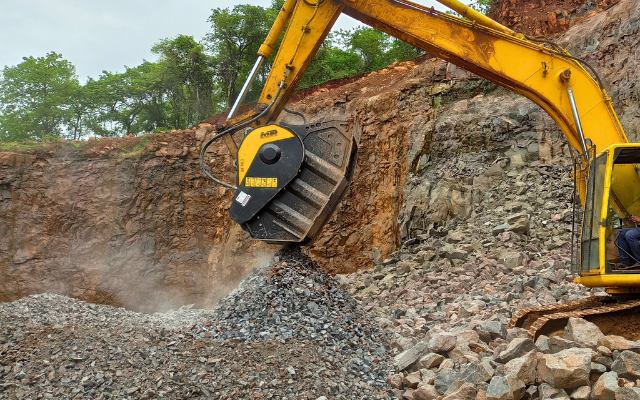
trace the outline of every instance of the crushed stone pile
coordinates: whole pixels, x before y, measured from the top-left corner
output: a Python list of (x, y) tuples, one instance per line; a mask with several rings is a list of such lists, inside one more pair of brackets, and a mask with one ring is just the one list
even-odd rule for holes
[(198, 337), (225, 340), (234, 339), (250, 343), (255, 341), (295, 339), (305, 341), (320, 348), (326, 354), (333, 367), (341, 371), (346, 387), (346, 392), (339, 391), (330, 393), (335, 396), (349, 392), (351, 397), (363, 389), (359, 383), (378, 388), (385, 386), (385, 377), (392, 367), (388, 362), (387, 347), (388, 333), (379, 327), (373, 319), (367, 316), (360, 305), (349, 295), (340, 288), (338, 282), (321, 270), (317, 263), (301, 252), (299, 248), (285, 248), (278, 253), (274, 264), (257, 269), (213, 309), (216, 319), (210, 323), (199, 325), (192, 330)]
[(0, 303), (0, 398), (148, 399), (152, 398), (277, 399), (386, 399), (392, 396), (384, 379), (394, 370), (387, 348), (387, 335), (337, 283), (299, 250), (284, 250), (267, 266), (258, 269), (213, 310), (191, 310), (186, 307), (169, 313), (148, 315), (49, 294), (31, 296), (12, 303)]

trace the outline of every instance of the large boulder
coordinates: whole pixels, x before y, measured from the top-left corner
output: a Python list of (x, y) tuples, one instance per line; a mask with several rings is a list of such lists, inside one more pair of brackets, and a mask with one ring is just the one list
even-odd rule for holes
[(628, 350), (624, 350), (619, 356), (613, 363), (611, 369), (616, 372), (620, 376), (632, 380), (640, 379), (640, 355)]
[(595, 399), (600, 400), (615, 400), (616, 394), (619, 388), (618, 383), (618, 377), (616, 372), (610, 371), (612, 372), (607, 372), (601, 375), (596, 383), (592, 389), (592, 394)]
[(450, 385), (456, 381), (460, 379), (460, 373), (451, 368), (447, 368), (442, 370), (436, 375), (434, 383), (436, 389), (438, 393), (442, 395), (446, 393)]
[(417, 344), (405, 351), (399, 354), (394, 357), (394, 362), (398, 369), (399, 370), (404, 370), (413, 364), (423, 355), (427, 348), (427, 343), (420, 341)]
[(489, 381), (493, 375), (494, 369), (487, 360), (482, 362), (473, 362), (467, 365), (467, 367), (463, 369), (460, 378), (461, 382), (471, 383), (475, 385)]
[(502, 363), (506, 363), (527, 353), (531, 351), (536, 349), (534, 342), (528, 338), (516, 338), (508, 344), (506, 349), (499, 354), (500, 360)]
[(486, 400), (520, 400), (525, 394), (525, 384), (516, 378), (503, 376), (494, 376), (490, 382), (486, 392)]
[(599, 340), (598, 344), (607, 348), (612, 351), (616, 350), (621, 351), (629, 350), (636, 352), (640, 352), (640, 343), (628, 340), (623, 337), (615, 335), (608, 335), (603, 337)]
[(511, 360), (506, 364), (504, 366), (504, 375), (516, 378), (528, 385), (530, 385), (535, 383), (537, 368), (537, 355), (536, 351), (530, 351), (530, 352), (521, 357)]
[(537, 368), (538, 374), (541, 379), (556, 388), (575, 388), (581, 386), (588, 385), (591, 368), (591, 359), (592, 351), (589, 349), (579, 348), (565, 350), (555, 354), (545, 354), (540, 357)]
[(448, 333), (440, 333), (433, 336), (428, 342), (428, 346), (431, 352), (438, 353), (442, 353), (447, 352), (451, 350), (456, 346), (457, 340), (456, 336), (452, 334)]
[(600, 330), (597, 325), (581, 318), (570, 318), (564, 331), (564, 339), (573, 341), (583, 346), (595, 349), (598, 345), (598, 341), (605, 336)]

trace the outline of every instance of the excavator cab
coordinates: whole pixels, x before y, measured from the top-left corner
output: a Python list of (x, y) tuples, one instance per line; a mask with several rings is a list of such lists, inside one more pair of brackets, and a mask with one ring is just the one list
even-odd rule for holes
[[(640, 269), (620, 269), (616, 263), (618, 251), (624, 251), (617, 248), (617, 234), (623, 227), (636, 227), (628, 218), (632, 215), (640, 212), (640, 186), (636, 184), (638, 177), (638, 169), (640, 165), (640, 145), (636, 143), (614, 144), (597, 154), (592, 146), (588, 154), (596, 154), (583, 164), (578, 163), (575, 176), (577, 190), (583, 193), (581, 218), (574, 219), (574, 241), (573, 270), (581, 275), (575, 281), (589, 287), (605, 287), (610, 294), (628, 294), (639, 293), (637, 279)], [(586, 174), (586, 181), (582, 180)]]

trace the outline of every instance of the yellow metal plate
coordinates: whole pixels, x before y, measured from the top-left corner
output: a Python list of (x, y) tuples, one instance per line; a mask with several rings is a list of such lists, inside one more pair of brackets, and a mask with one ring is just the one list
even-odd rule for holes
[[(257, 155), (259, 150), (264, 144), (278, 141), (294, 137), (294, 134), (288, 130), (274, 124), (263, 126), (250, 132), (244, 139), (238, 152), (238, 182), (243, 182), (250, 167)], [(266, 186), (255, 186), (258, 187), (268, 187)]]

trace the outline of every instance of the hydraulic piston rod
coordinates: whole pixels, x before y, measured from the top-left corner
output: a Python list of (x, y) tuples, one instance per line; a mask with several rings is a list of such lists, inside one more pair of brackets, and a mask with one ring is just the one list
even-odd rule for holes
[(567, 92), (577, 132), (578, 132), (582, 152), (586, 159), (588, 159), (588, 154), (587, 147), (584, 134), (581, 123), (574, 96), (571, 87), (567, 87)]
[(294, 8), (298, 0), (287, 0), (280, 11), (266, 39), (259, 49), (258, 53), (258, 57), (244, 85), (227, 117), (227, 121), (233, 119), (238, 109), (244, 100), (250, 87), (258, 73), (260, 68), (265, 60), (269, 58), (274, 48), (276, 42), (278, 38), (283, 31), (291, 17)]

